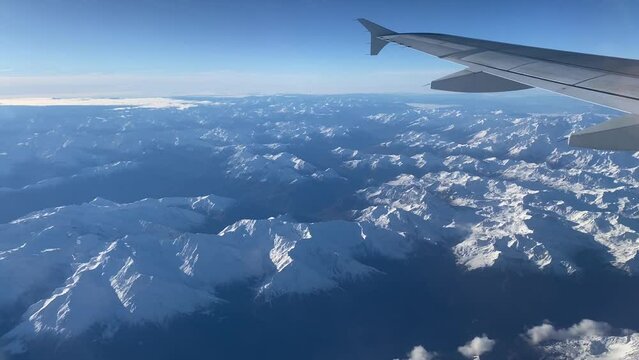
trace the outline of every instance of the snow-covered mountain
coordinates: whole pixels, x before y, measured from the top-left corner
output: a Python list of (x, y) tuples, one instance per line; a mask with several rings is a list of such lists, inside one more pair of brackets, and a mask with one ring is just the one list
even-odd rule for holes
[(185, 277), (179, 274), (179, 260), (176, 256), (176, 244), (188, 229), (204, 223), (206, 218), (217, 216), (234, 202), (229, 199), (212, 196), (194, 198), (181, 198), (147, 199), (129, 204), (120, 204), (98, 198), (86, 204), (60, 207), (36, 212), (7, 224), (0, 225), (3, 241), (0, 253), (3, 290), (0, 301), (3, 306), (10, 306), (22, 300), (34, 301), (23, 316), (23, 322), (6, 336), (31, 336), (41, 332), (51, 331), (65, 335), (76, 334), (99, 322), (113, 322), (119, 319), (134, 321), (158, 321), (175, 312), (189, 311), (196, 307), (207, 304), (215, 299), (211, 292), (193, 287)]
[[(0, 241), (0, 309), (12, 314), (2, 324), (4, 344), (15, 350), (28, 350), (28, 342), (46, 333), (70, 339), (98, 326), (106, 336), (116, 334), (120, 325), (163, 324), (182, 314), (203, 313), (235, 299), (221, 298), (219, 289), (230, 284), (248, 284), (256, 300), (274, 301), (295, 294), (310, 297), (385, 277), (384, 263), (405, 264), (436, 248), (450, 256), (462, 273), (494, 270), (575, 279), (591, 268), (633, 280), (639, 270), (639, 177), (636, 154), (601, 152), (568, 148), (563, 138), (571, 132), (615, 116), (608, 110), (541, 97), (541, 108), (517, 99), (423, 97), (343, 96), (194, 99), (188, 107), (157, 109), (101, 107), (41, 108), (15, 108), (0, 113)], [(608, 344), (635, 341), (630, 336), (596, 340)]]
[(632, 333), (632, 334), (620, 336), (591, 336), (584, 338), (565, 340), (546, 345), (541, 347), (546, 359), (578, 360), (599, 359), (611, 359), (618, 360), (639, 358), (639, 333)]
[[(121, 204), (98, 198), (86, 204), (65, 206), (40, 211), (0, 226), (0, 238), (4, 239), (0, 260), (3, 288), (0, 304), (9, 306), (28, 296), (34, 301), (23, 314), (21, 322), (4, 337), (16, 346), (22, 340), (41, 333), (51, 333), (67, 336), (78, 335), (96, 325), (105, 326), (107, 331), (114, 331), (120, 323), (161, 322), (172, 316), (214, 306), (216, 286), (259, 278), (257, 295), (269, 298), (283, 294), (308, 293), (330, 289), (338, 285), (340, 281), (353, 281), (374, 274), (377, 270), (358, 261), (356, 257), (373, 254), (393, 258), (403, 258), (411, 249), (403, 237), (369, 222), (330, 221), (310, 224), (290, 222), (280, 218), (257, 220), (241, 220), (227, 227), (216, 235), (192, 232), (208, 218), (219, 216), (234, 203), (230, 199), (209, 195), (196, 198), (146, 199), (128, 204)], [(32, 289), (41, 289), (37, 297), (33, 297)]]
[[(330, 169), (318, 170), (315, 166), (292, 154), (286, 152), (257, 154), (253, 153), (247, 148), (243, 146), (237, 149), (233, 155), (229, 158), (227, 174), (230, 177), (239, 181), (252, 181), (282, 183), (287, 184), (310, 179), (338, 179), (340, 178), (334, 170)], [(270, 148), (277, 149), (278, 146), (274, 146)]]

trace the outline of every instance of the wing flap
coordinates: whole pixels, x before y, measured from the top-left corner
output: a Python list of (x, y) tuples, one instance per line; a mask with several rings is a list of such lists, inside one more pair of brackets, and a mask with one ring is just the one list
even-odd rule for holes
[(431, 88), (438, 90), (459, 92), (474, 93), (499, 92), (520, 90), (532, 88), (531, 87), (511, 80), (506, 79), (480, 71), (463, 70), (436, 80), (431, 83)]
[(485, 51), (464, 57), (461, 60), (472, 63), (497, 68), (503, 70), (507, 70), (530, 63), (535, 61), (528, 58), (507, 54), (490, 51)]
[(605, 106), (627, 112), (639, 114), (639, 100), (627, 97), (620, 96), (617, 94), (599, 91), (582, 87), (582, 83), (577, 86), (571, 86), (553, 81), (516, 73), (511, 71), (502, 70), (479, 65), (465, 64), (473, 67), (475, 70), (482, 71), (520, 83), (554, 92), (589, 102)]
[(612, 74), (608, 74), (579, 84), (580, 87), (592, 89), (598, 91), (620, 95), (637, 99), (639, 96), (639, 78)]
[(639, 117), (634, 115), (614, 119), (594, 126), (570, 135), (568, 142), (570, 146), (589, 148), (601, 150), (634, 151), (639, 150)]
[(435, 56), (442, 57), (461, 52), (474, 49), (471, 47), (459, 44), (451, 44), (433, 39), (425, 39), (425, 38), (413, 35), (393, 35), (383, 37), (383, 38), (408, 47), (414, 48), (418, 50), (423, 51)]
[(525, 75), (537, 77), (562, 83), (572, 85), (598, 77), (607, 74), (604, 72), (598, 71), (591, 69), (566, 65), (543, 61), (538, 61), (532, 63), (526, 64), (510, 70), (514, 72)]

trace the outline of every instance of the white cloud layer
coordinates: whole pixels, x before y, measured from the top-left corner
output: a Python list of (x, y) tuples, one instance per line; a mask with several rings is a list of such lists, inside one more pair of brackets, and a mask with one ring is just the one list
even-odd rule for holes
[(352, 73), (255, 73), (232, 71), (221, 71), (201, 73), (168, 75), (162, 74), (103, 74), (32, 76), (4, 75), (0, 72), (0, 97), (102, 97), (106, 96), (129, 97), (142, 97), (190, 95), (247, 95), (296, 93), (301, 94), (389, 93), (421, 93), (430, 91), (424, 84), (444, 75), (451, 70), (416, 71), (404, 70)]
[(574, 339), (592, 336), (606, 336), (610, 334), (613, 328), (608, 324), (604, 322), (597, 322), (589, 319), (585, 319), (580, 322), (568, 328), (562, 329), (556, 329), (552, 324), (546, 323), (532, 328), (527, 331), (527, 336), (528, 340), (531, 344), (536, 345), (546, 341), (560, 341), (570, 339)]
[(0, 98), (0, 106), (4, 105), (21, 106), (109, 106), (132, 107), (136, 107), (154, 109), (158, 109), (175, 108), (181, 110), (201, 105), (211, 105), (211, 101), (201, 101), (185, 100), (166, 98), (6, 98), (4, 99)]
[(458, 347), (458, 351), (464, 356), (468, 358), (472, 358), (476, 356), (481, 356), (481, 355), (491, 351), (495, 345), (496, 341), (487, 337), (485, 334), (480, 337), (476, 337), (467, 343), (463, 346)]

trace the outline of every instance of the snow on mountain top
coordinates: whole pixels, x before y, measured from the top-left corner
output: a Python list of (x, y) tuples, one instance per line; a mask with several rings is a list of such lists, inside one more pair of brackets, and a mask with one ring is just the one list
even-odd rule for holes
[(27, 296), (35, 289), (45, 289), (25, 312), (21, 323), (4, 337), (15, 344), (39, 333), (51, 333), (67, 336), (77, 335), (96, 325), (106, 326), (105, 331), (110, 331), (122, 323), (161, 322), (179, 313), (188, 313), (212, 305), (216, 300), (215, 287), (229, 282), (260, 279), (259, 294), (270, 297), (293, 293), (307, 293), (333, 288), (343, 281), (350, 281), (374, 274), (377, 270), (358, 261), (358, 257), (373, 254), (394, 258), (404, 257), (410, 250), (410, 244), (400, 235), (363, 219), (359, 222), (335, 221), (308, 224), (291, 222), (278, 218), (262, 220), (242, 220), (228, 226), (218, 234), (191, 233), (190, 229), (204, 222), (207, 217), (224, 211), (233, 204), (233, 200), (211, 196), (184, 198), (145, 199), (131, 204), (121, 204), (98, 198), (86, 204), (66, 206), (36, 212), (0, 227), (0, 236), (5, 239), (0, 256), (0, 279), (3, 289), (0, 301), (8, 306)]
[[(639, 269), (639, 210), (637, 154), (572, 150), (560, 139), (572, 131), (603, 121), (607, 116), (596, 114), (527, 114), (505, 110), (474, 111), (472, 107), (439, 108), (406, 106), (404, 101), (379, 104), (375, 99), (352, 97), (326, 97), (307, 99), (294, 96), (233, 99), (231, 106), (205, 107), (178, 112), (131, 109), (60, 112), (48, 108), (45, 116), (31, 109), (20, 117), (1, 118), (6, 136), (0, 137), (0, 195), (6, 204), (30, 205), (14, 213), (6, 205), (3, 216), (7, 224), (0, 225), (0, 304), (7, 307), (20, 300), (31, 305), (11, 334), (15, 340), (44, 332), (73, 336), (95, 325), (106, 325), (106, 333), (121, 323), (160, 322), (174, 315), (214, 306), (217, 300), (216, 286), (237, 281), (253, 281), (260, 296), (267, 297), (328, 290), (345, 281), (367, 278), (378, 271), (359, 260), (371, 254), (398, 259), (408, 256), (421, 240), (449, 249), (461, 267), (471, 270), (489, 267), (523, 267), (567, 274), (579, 271), (574, 255), (588, 249), (617, 267), (635, 275)], [(124, 181), (137, 185), (135, 198), (149, 197), (145, 185), (153, 181), (154, 193), (192, 186), (244, 199), (235, 209), (233, 200), (216, 197), (146, 199), (127, 205), (92, 197), (115, 190), (95, 187)], [(229, 208), (233, 219), (254, 217), (253, 206), (273, 218), (239, 220), (217, 234), (194, 233), (212, 218), (221, 218)], [(54, 204), (87, 203), (50, 208), (48, 194), (75, 196), (76, 184), (85, 196), (54, 199)], [(293, 218), (322, 219), (316, 223), (294, 223)], [(266, 191), (255, 185), (267, 181)]]
[(412, 169), (430, 170), (435, 168), (441, 166), (441, 159), (431, 154), (418, 154), (411, 156), (396, 154), (368, 154), (356, 150), (338, 147), (330, 152), (343, 160), (342, 167), (350, 170), (363, 169), (370, 171), (393, 169), (402, 169), (405, 171)]
[(303, 180), (310, 179), (324, 180), (329, 179), (337, 179), (341, 177), (332, 169), (318, 170), (315, 166), (292, 154), (285, 152), (281, 152), (274, 154), (257, 154), (253, 152), (254, 150), (247, 147), (237, 147), (234, 154), (229, 158), (227, 174), (230, 177), (247, 181), (253, 180), (254, 181), (265, 182), (270, 181), (278, 183), (292, 183)]
[[(205, 197), (185, 198), (146, 199), (128, 204), (119, 204), (105, 199), (97, 198), (87, 204), (60, 207), (35, 212), (7, 224), (0, 224), (0, 230), (3, 240), (0, 244), (0, 278), (4, 279), (3, 291), (0, 295), (0, 304), (6, 304), (16, 300), (46, 277), (61, 272), (69, 271), (74, 264), (81, 262), (88, 262), (115, 241), (128, 242), (139, 236), (147, 237), (151, 234), (161, 234), (179, 231), (185, 231), (204, 222), (206, 217), (216, 212), (223, 211), (232, 204), (232, 200), (210, 195)], [(20, 279), (9, 280), (6, 276), (14, 277), (19, 273)]]
[[(569, 206), (570, 196), (564, 201), (549, 201), (548, 192), (526, 187), (526, 183), (513, 182), (509, 180), (486, 179), (458, 171), (441, 171), (427, 174), (420, 178), (410, 175), (402, 175), (377, 187), (367, 189), (360, 193), (372, 204), (385, 205), (391, 209), (390, 213), (401, 210), (415, 215), (413, 229), (430, 229), (421, 233), (413, 231), (414, 235), (431, 239), (442, 238), (453, 239), (452, 249), (459, 263), (471, 270), (495, 265), (522, 264), (541, 269), (550, 269), (564, 273), (571, 273), (578, 270), (573, 256), (583, 249), (604, 249), (611, 257), (611, 263), (615, 266), (631, 272), (637, 271), (639, 244), (636, 232), (630, 227), (627, 220), (609, 212), (580, 210), (576, 204)], [(381, 214), (376, 221), (388, 225), (387, 215)], [(364, 212), (366, 218), (376, 213), (369, 210)], [(393, 225), (397, 231), (406, 227)], [(597, 206), (596, 197), (591, 206)]]

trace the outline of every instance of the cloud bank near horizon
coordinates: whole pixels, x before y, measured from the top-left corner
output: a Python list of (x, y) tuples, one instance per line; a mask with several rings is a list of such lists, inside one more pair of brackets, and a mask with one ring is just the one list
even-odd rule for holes
[(125, 108), (131, 108), (164, 109), (171, 108), (183, 110), (201, 105), (218, 105), (210, 101), (188, 100), (159, 97), (133, 98), (92, 98), (88, 97), (78, 98), (42, 98), (0, 98), (0, 106), (95, 106), (115, 106)]
[(100, 74), (24, 76), (0, 74), (0, 98), (23, 97), (95, 97), (100, 96), (137, 97), (157, 97), (193, 95), (254, 95), (291, 93), (308, 94), (385, 93), (422, 93), (432, 91), (425, 84), (450, 72), (445, 70), (419, 71), (404, 70), (364, 73), (260, 73), (225, 71), (185, 74)]

